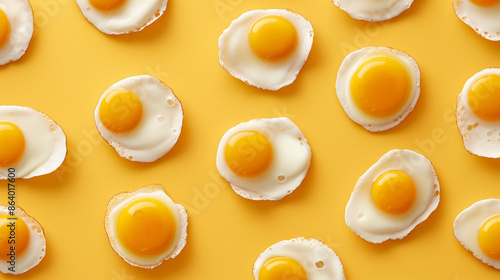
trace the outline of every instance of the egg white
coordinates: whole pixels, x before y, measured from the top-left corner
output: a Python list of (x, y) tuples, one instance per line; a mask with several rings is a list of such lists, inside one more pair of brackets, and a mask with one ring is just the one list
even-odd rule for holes
[[(434, 169), (430, 161), (422, 155), (409, 150), (391, 150), (383, 156), (359, 178), (347, 204), (345, 212), (345, 220), (348, 227), (355, 233), (365, 240), (372, 243), (380, 243), (392, 239), (402, 239), (419, 224), (428, 218), (429, 215), (437, 208), (440, 198), (440, 187), (438, 179)], [(392, 170), (396, 170), (404, 172), (412, 179), (415, 184), (416, 190), (416, 198), (412, 208), (405, 213), (394, 215), (386, 213), (379, 209), (374, 202), (372, 196), (372, 191), (373, 185), (379, 176), (386, 172)]]
[[(279, 200), (293, 192), (301, 183), (305, 177), (310, 165), (311, 157), (311, 150), (304, 136), (298, 127), (291, 120), (283, 118), (257, 119), (242, 123), (230, 129), (225, 133), (220, 142), (218, 147), (216, 161), (217, 168), (222, 177), (228, 182), (236, 193), (245, 198), (253, 200)], [(224, 153), (227, 143), (233, 135), (244, 131), (251, 131), (258, 132), (265, 136), (270, 142), (273, 150), (273, 156), (271, 164), (266, 171), (254, 177), (241, 177), (233, 173), (226, 162)], [(277, 177), (284, 176), (286, 180), (280, 181)]]
[[(368, 131), (375, 132), (387, 130), (396, 126), (404, 120), (414, 108), (420, 95), (420, 71), (417, 62), (411, 57), (405, 53), (395, 49), (384, 47), (365, 47), (350, 54), (344, 59), (338, 71), (336, 85), (336, 94), (342, 106), (350, 119), (362, 126)], [(410, 94), (406, 102), (399, 111), (394, 114), (384, 117), (377, 117), (371, 116), (359, 109), (352, 96), (351, 91), (351, 81), (354, 74), (361, 64), (369, 59), (381, 56), (388, 57), (400, 62), (402, 66), (406, 69), (411, 83)]]
[(4, 12), (8, 19), (10, 26), (10, 33), (8, 38), (4, 45), (0, 47), (0, 65), (4, 65), (10, 62), (20, 59), (26, 51), (30, 43), (33, 34), (34, 26), (33, 13), (30, 4), (27, 0), (0, 0), (0, 9)]
[[(120, 156), (132, 161), (147, 162), (153, 162), (168, 153), (176, 143), (180, 135), (183, 121), (183, 110), (180, 102), (169, 87), (159, 80), (148, 75), (130, 77), (115, 83), (106, 90), (101, 97), (95, 109), (94, 114), (96, 126), (101, 135), (116, 151)], [(99, 114), (100, 107), (102, 102), (108, 93), (115, 89), (127, 89), (136, 95), (140, 100), (142, 104), (143, 114), (140, 123), (133, 130), (123, 133), (115, 133), (107, 129), (102, 123)]]
[(14, 123), (22, 132), (25, 139), (25, 150), (20, 160), (12, 166), (8, 167), (0, 167), (0, 180), (8, 179), (8, 169), (12, 167), (15, 171), (16, 178), (22, 178), (26, 179), (50, 173), (57, 169), (65, 159), (67, 151), (66, 144), (66, 137), (61, 127), (45, 114), (28, 107), (12, 106), (0, 106), (0, 122), (4, 121)]
[(333, 0), (333, 2), (337, 7), (346, 12), (354, 19), (368, 21), (380, 21), (387, 20), (393, 18), (397, 16), (406, 10), (409, 9), (413, 2), (413, 0), (379, 0), (375, 1), (371, 0)]
[[(108, 203), (105, 218), (105, 229), (112, 247), (115, 252), (126, 262), (131, 265), (147, 269), (151, 269), (158, 266), (166, 260), (176, 257), (182, 250), (186, 243), (188, 219), (185, 208), (179, 204), (175, 204), (169, 196), (165, 193), (164, 188), (160, 185), (150, 185), (130, 193), (126, 192), (115, 195)], [(176, 227), (176, 233), (171, 245), (166, 251), (156, 256), (138, 256), (131, 252), (123, 245), (118, 237), (117, 228), (118, 219), (122, 211), (132, 202), (144, 198), (154, 199), (161, 202), (171, 211), (175, 221)]]
[(103, 33), (113, 35), (126, 34), (140, 31), (158, 19), (164, 12), (167, 6), (168, 0), (128, 0), (115, 10), (107, 12), (99, 10), (92, 6), (88, 0), (76, 0), (83, 14), (87, 19), (92, 24)]
[[(9, 270), (10, 265), (4, 261), (0, 261), (0, 272), (7, 274), (21, 274), (31, 269), (40, 263), (40, 262), (44, 257), (46, 253), (46, 240), (42, 226), (33, 218), (28, 215), (23, 209), (18, 206), (16, 206), (15, 214), (18, 218), (23, 220), (27, 226), (30, 234), (29, 245), (21, 256), (16, 256), (15, 273)], [(6, 206), (0, 206), (0, 216), (6, 215), (10, 214)]]
[[(314, 32), (311, 23), (300, 15), (284, 9), (270, 9), (266, 10), (255, 10), (247, 12), (243, 14), (232, 22), (219, 38), (219, 60), (222, 67), (233, 76), (250, 85), (263, 89), (275, 91), (294, 82), (298, 74), (307, 60), (313, 41)], [(292, 23), (297, 30), (298, 40), (295, 51), (288, 57), (279, 61), (271, 62), (263, 60), (256, 55), (251, 48), (249, 40), (249, 31), (256, 20), (269, 15), (275, 15), (283, 17)]]
[(500, 120), (494, 121), (490, 121), (484, 120), (475, 115), (470, 106), (468, 99), (469, 91), (474, 83), (481, 77), (489, 75), (500, 75), (500, 68), (489, 68), (481, 71), (472, 76), (465, 84), (462, 91), (459, 95), (457, 99), (456, 118), (459, 131), (462, 137), (465, 148), (469, 153), (483, 157), (494, 158), (500, 158)]
[(455, 13), (459, 19), (469, 26), (477, 33), (483, 37), (489, 40), (494, 41), (500, 41), (500, 4), (488, 7), (483, 7), (476, 5), (472, 3), (468, 0), (454, 0), (454, 7)]
[(345, 280), (345, 277), (342, 264), (340, 259), (334, 251), (325, 244), (318, 240), (311, 238), (306, 238), (301, 237), (282, 241), (271, 246), (261, 253), (254, 263), (253, 270), (254, 279), (258, 280), (260, 272), (264, 264), (270, 259), (276, 257), (288, 257), (300, 264), (305, 271), (308, 279), (313, 280), (333, 279), (338, 280)]
[(473, 255), (484, 263), (497, 269), (500, 269), (500, 260), (493, 259), (485, 255), (480, 246), (478, 239), (479, 231), (484, 222), (485, 222), (490, 218), (500, 214), (500, 199), (486, 199), (475, 203), (460, 213), (455, 220), (453, 227), (455, 237), (465, 249), (472, 253)]

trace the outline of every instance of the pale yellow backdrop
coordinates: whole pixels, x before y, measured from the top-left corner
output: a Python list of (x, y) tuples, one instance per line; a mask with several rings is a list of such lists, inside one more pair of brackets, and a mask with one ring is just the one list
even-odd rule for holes
[[(280, 240), (301, 236), (319, 238), (336, 251), (343, 263), (347, 280), (385, 279), (465, 280), (470, 279), (498, 279), (500, 272), (483, 264), (461, 247), (454, 237), (452, 227), (456, 215), (476, 201), (488, 198), (500, 198), (500, 161), (472, 156), (465, 151), (454, 120), (455, 100), (466, 80), (479, 70), (488, 67), (500, 67), (500, 43), (486, 41), (455, 17), (451, 0), (416, 0), (410, 9), (395, 19), (381, 23), (371, 24), (354, 20), (334, 6), (330, 0), (170, 0), (165, 14), (156, 22), (138, 34), (119, 36), (103, 35), (86, 20), (73, 0), (30, 0), (35, 14), (36, 33), (25, 56), (19, 61), (0, 68), (1, 104), (28, 106), (46, 113), (62, 126), (68, 138), (69, 157), (55, 174), (18, 182), (18, 203), (44, 226), (48, 244), (46, 258), (35, 268), (19, 277), (2, 276), (1, 279), (103, 279), (110, 280), (175, 279), (252, 279), (252, 266), (259, 253)], [(436, 211), (405, 239), (375, 246), (359, 238), (344, 223), (344, 209), (357, 179), (382, 155), (392, 148), (407, 148), (422, 153), (432, 161), (440, 179), (442, 190), (441, 203)], [(236, 195), (218, 173), (215, 166), (215, 156), (218, 143), (225, 131), (238, 123), (256, 118), (287, 116), (299, 126), (308, 140), (313, 152), (311, 168), (303, 184), (291, 195), (278, 202), (253, 202)], [(263, 8), (289, 8), (310, 20), (316, 34), (309, 59), (294, 84), (276, 92), (263, 91), (246, 85), (231, 76), (219, 66), (217, 40), (224, 29), (243, 12)], [(180, 139), (171, 152), (154, 164), (133, 163), (121, 158), (98, 135), (94, 125), (93, 110), (103, 91), (111, 84), (126, 77), (141, 74), (151, 74), (166, 82), (184, 105), (185, 120)], [(422, 77), (421, 97), (415, 109), (401, 125), (386, 132), (371, 134), (347, 118), (335, 95), (336, 74), (343, 59), (350, 51), (370, 45), (382, 45), (397, 48), (413, 56), (420, 65)], [(162, 184), (175, 202), (183, 204), (188, 209), (189, 221), (187, 246), (178, 257), (153, 270), (145, 270), (129, 266), (110, 248), (103, 225), (107, 201), (116, 193), (135, 190), (152, 183)], [(7, 202), (5, 188), (1, 188), (0, 204)]]

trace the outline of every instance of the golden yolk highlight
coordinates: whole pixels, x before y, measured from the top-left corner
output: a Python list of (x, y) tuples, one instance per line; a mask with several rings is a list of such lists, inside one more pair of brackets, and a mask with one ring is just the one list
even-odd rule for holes
[(15, 257), (17, 258), (21, 256), (25, 251), (29, 244), (30, 237), (30, 233), (28, 228), (25, 222), (21, 219), (15, 216), (5, 215), (0, 216), (0, 260), (7, 260), (11, 257), (7, 254), (11, 254), (11, 246), (15, 247)]
[(102, 101), (99, 111), (101, 121), (104, 126), (109, 130), (116, 133), (122, 133), (131, 131), (139, 124), (142, 118), (143, 110), (141, 101), (135, 94), (125, 89), (115, 89), (110, 91)]
[(489, 257), (496, 260), (500, 260), (500, 214), (489, 219), (481, 226), (478, 237), (480, 246), (483, 252)]
[(468, 101), (471, 108), (475, 115), (482, 119), (492, 121), (500, 120), (500, 75), (488, 75), (480, 78), (474, 82), (469, 91), (468, 97)]
[(353, 100), (361, 110), (369, 115), (376, 117), (385, 117), (397, 113), (405, 104), (410, 94), (411, 83), (409, 75), (404, 66), (394, 59), (387, 57), (374, 57), (362, 63), (356, 70), (351, 80), (351, 86), (350, 88)]
[(231, 137), (225, 147), (225, 160), (232, 172), (239, 176), (246, 177), (254, 177), (264, 172), (269, 166), (272, 160), (273, 154), (272, 146), (269, 140), (263, 135), (261, 133), (249, 131), (239, 132)]
[(114, 10), (121, 6), (126, 0), (89, 0), (90, 4), (95, 8), (102, 11), (106, 12)]
[(176, 231), (177, 225), (173, 214), (167, 206), (159, 201), (149, 198), (143, 198), (130, 203), (119, 215), (117, 226), (117, 231), (119, 239), (126, 248), (136, 255), (141, 256), (154, 256), (164, 252), (171, 246), (176, 236)]
[(265, 16), (257, 20), (252, 26), (249, 33), (249, 39), (250, 45), (254, 53), (263, 60), (270, 61), (277, 61), (286, 58), (292, 54), (297, 46), (298, 38), (297, 32), (295, 27), (291, 22), (284, 18), (279, 16), (272, 15), (270, 16)]
[(287, 257), (276, 257), (267, 261), (263, 266), (259, 274), (259, 280), (288, 280), (286, 279), (295, 280), (307, 280), (307, 275), (303, 267), (299, 263), (292, 259)]
[(6, 43), (10, 33), (10, 24), (8, 19), (6, 15), (3, 11), (4, 10), (0, 9), (0, 47), (1, 47)]
[(0, 167), (8, 167), (13, 165), (17, 163), (21, 158), (24, 153), (25, 147), (25, 140), (24, 136), (22, 132), (15, 124), (8, 122), (0, 122)]
[(375, 203), (378, 208), (383, 211), (390, 214), (400, 214), (404, 213), (410, 209), (414, 203), (416, 198), (416, 188), (414, 183), (410, 176), (403, 172), (394, 170), (386, 172), (379, 176), (375, 182), (372, 189), (372, 196)]
[(500, 0), (470, 0), (470, 2), (476, 5), (486, 7), (496, 5), (500, 3)]

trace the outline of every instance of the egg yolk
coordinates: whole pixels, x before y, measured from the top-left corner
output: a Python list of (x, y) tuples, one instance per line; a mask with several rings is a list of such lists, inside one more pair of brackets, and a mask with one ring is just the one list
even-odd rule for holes
[(286, 279), (295, 280), (307, 280), (307, 275), (303, 267), (299, 263), (292, 259), (287, 257), (276, 257), (267, 261), (263, 266), (259, 274), (259, 280), (288, 280)]
[(6, 43), (10, 33), (10, 27), (9, 20), (1, 8), (0, 10), (0, 47), (1, 47)]
[(249, 131), (245, 131), (236, 134), (231, 137), (227, 143), (225, 149), (225, 160), (232, 172), (239, 176), (246, 177), (254, 177), (264, 172), (269, 166), (272, 160), (273, 152), (270, 141), (263, 135), (261, 133)]
[(500, 120), (500, 75), (488, 75), (480, 78), (474, 82), (469, 91), (468, 97), (468, 101), (471, 108), (475, 115), (482, 119), (491, 121)]
[(291, 22), (284, 18), (279, 16), (272, 15), (270, 16), (265, 16), (257, 20), (252, 26), (249, 33), (249, 39), (250, 45), (254, 53), (263, 60), (270, 61), (278, 61), (288, 57), (293, 53), (297, 45), (298, 39), (296, 28)]
[(383, 211), (390, 214), (402, 214), (409, 210), (413, 205), (416, 198), (416, 188), (414, 183), (410, 176), (403, 172), (394, 170), (386, 172), (379, 176), (375, 182), (372, 189), (372, 196), (375, 203), (378, 208)]
[(500, 0), (470, 0), (470, 2), (476, 5), (486, 7), (496, 5), (500, 3)]
[(489, 219), (481, 226), (478, 237), (480, 246), (483, 252), (489, 257), (496, 260), (500, 260), (500, 214)]
[[(11, 247), (14, 247), (15, 257), (21, 256), (25, 251), (29, 244), (30, 234), (29, 230), (25, 222), (21, 219), (15, 216), (5, 215), (0, 216), (0, 260), (6, 260), (10, 259)], [(10, 239), (11, 243), (8, 243)]]
[(164, 204), (154, 199), (147, 198), (143, 198), (130, 203), (119, 215), (117, 226), (117, 231), (119, 239), (126, 248), (136, 255), (141, 256), (154, 256), (166, 251), (172, 244), (176, 235), (176, 224), (174, 216), (170, 209)]
[(409, 75), (404, 66), (394, 59), (387, 57), (374, 57), (362, 63), (356, 70), (351, 80), (351, 86), (350, 88), (353, 100), (361, 110), (371, 116), (378, 117), (384, 117), (392, 115), (398, 112), (405, 104), (410, 94), (411, 83)]
[(116, 133), (130, 132), (141, 122), (143, 110), (141, 101), (135, 94), (125, 89), (114, 89), (107, 94), (106, 97), (102, 100), (99, 112), (102, 124), (109, 130)]
[(126, 0), (89, 0), (90, 4), (95, 8), (102, 11), (106, 12), (114, 10), (121, 6)]
[(25, 140), (24, 136), (22, 132), (15, 124), (8, 122), (0, 122), (0, 167), (8, 167), (13, 165), (17, 163), (20, 159), (24, 153), (25, 147)]

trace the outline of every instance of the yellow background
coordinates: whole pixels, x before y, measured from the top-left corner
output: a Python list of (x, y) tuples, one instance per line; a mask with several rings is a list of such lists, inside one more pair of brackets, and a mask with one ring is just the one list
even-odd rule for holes
[[(451, 1), (417, 0), (408, 11), (394, 19), (381, 23), (368, 23), (354, 20), (327, 0), (170, 0), (165, 15), (141, 32), (132, 35), (110, 36), (102, 34), (84, 18), (73, 0), (31, 0), (35, 16), (36, 33), (25, 56), (16, 62), (0, 67), (1, 104), (29, 106), (45, 113), (61, 125), (68, 138), (68, 157), (57, 173), (18, 182), (17, 203), (44, 226), (48, 244), (46, 257), (38, 266), (20, 277), (1, 276), (5, 279), (252, 279), (252, 265), (257, 256), (270, 245), (282, 240), (302, 236), (320, 239), (334, 249), (342, 260), (347, 280), (381, 279), (436, 279), (441, 280), (498, 279), (500, 272), (478, 261), (454, 239), (452, 227), (455, 217), (464, 209), (479, 200), (493, 197), (500, 198), (500, 161), (473, 156), (467, 153), (457, 130), (454, 115), (456, 98), (468, 78), (483, 68), (500, 66), (500, 44), (483, 39), (455, 16)], [(404, 239), (373, 245), (356, 236), (344, 223), (344, 209), (357, 179), (386, 152), (395, 148), (407, 148), (422, 153), (432, 161), (440, 179), (442, 191), (441, 202), (437, 210)], [(308, 140), (313, 152), (311, 168), (302, 185), (292, 194), (278, 202), (254, 202), (236, 195), (215, 169), (215, 155), (219, 140), (228, 129), (241, 122), (256, 118), (287, 116), (298, 125)], [(315, 30), (314, 43), (308, 60), (294, 84), (276, 92), (263, 91), (246, 85), (231, 76), (219, 66), (217, 40), (224, 29), (243, 12), (262, 8), (289, 8), (310, 20)], [(130, 162), (120, 157), (98, 135), (94, 125), (93, 110), (100, 96), (108, 86), (126, 77), (141, 74), (153, 75), (168, 83), (184, 106), (185, 120), (180, 139), (171, 152), (157, 162), (146, 164)], [(349, 52), (370, 45), (382, 45), (400, 49), (415, 58), (421, 69), (421, 96), (415, 109), (402, 124), (391, 130), (376, 134), (368, 132), (348, 118), (339, 103), (335, 93), (336, 74), (343, 59)], [(111, 249), (103, 225), (107, 202), (116, 193), (134, 190), (153, 183), (163, 184), (173, 200), (188, 208), (189, 220), (187, 245), (178, 257), (153, 270), (145, 270), (129, 266)], [(1, 188), (0, 203), (7, 202), (6, 188)]]

